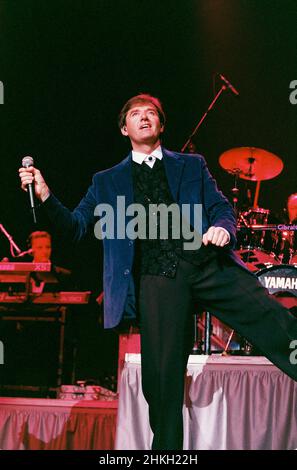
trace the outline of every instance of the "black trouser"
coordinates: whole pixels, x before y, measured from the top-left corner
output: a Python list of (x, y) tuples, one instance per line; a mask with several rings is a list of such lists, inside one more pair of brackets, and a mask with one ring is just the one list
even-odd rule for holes
[(257, 278), (223, 254), (218, 256), (212, 249), (207, 247), (210, 254), (209, 259), (199, 267), (181, 259), (174, 280), (162, 276), (142, 275), (140, 280), (139, 303), (141, 333), (142, 381), (143, 392), (149, 406), (150, 425), (154, 435), (152, 449), (182, 449), (183, 439), (183, 421), (182, 412), (184, 389), (184, 378), (188, 357), (192, 347), (192, 306), (194, 301), (200, 303), (201, 308), (205, 309), (233, 328), (253, 344), (278, 367), (297, 381), (297, 365), (290, 364), (290, 344), (293, 339), (297, 339), (297, 320), (263, 288)]

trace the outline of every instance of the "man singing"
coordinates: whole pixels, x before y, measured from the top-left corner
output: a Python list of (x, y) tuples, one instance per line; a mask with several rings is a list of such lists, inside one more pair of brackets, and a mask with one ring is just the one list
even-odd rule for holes
[[(172, 230), (168, 230), (168, 237), (164, 239), (159, 229), (157, 238), (139, 238), (135, 240), (126, 233), (122, 238), (105, 237), (103, 241), (104, 251), (104, 264), (105, 328), (116, 327), (126, 315), (139, 315), (141, 336), (142, 372), (143, 393), (148, 403), (150, 423), (153, 434), (152, 448), (160, 450), (177, 450), (183, 447), (183, 423), (182, 412), (185, 374), (188, 357), (192, 347), (192, 324), (193, 302), (212, 313), (235, 330), (253, 344), (276, 365), (293, 378), (297, 378), (297, 366), (290, 363), (290, 342), (297, 337), (297, 320), (266, 292), (255, 276), (246, 269), (233, 250), (236, 238), (236, 221), (232, 207), (220, 191), (210, 173), (202, 156), (168, 151), (162, 146), (160, 141), (165, 125), (165, 114), (158, 98), (145, 94), (132, 97), (123, 107), (119, 116), (119, 126), (122, 134), (130, 139), (132, 150), (127, 157), (114, 167), (95, 174), (91, 186), (77, 207), (72, 212), (63, 206), (51, 192), (39, 170), (33, 167), (19, 169), (23, 190), (30, 183), (34, 183), (36, 194), (56, 227), (75, 240), (80, 240), (95, 223), (94, 210), (98, 204), (107, 203), (116, 210), (117, 196), (124, 196), (126, 208), (133, 203), (139, 203), (148, 213), (150, 205), (189, 204), (189, 223), (193, 226), (195, 204), (202, 206), (202, 218), (201, 229), (202, 244), (200, 248), (186, 249), (182, 232), (179, 238), (172, 237)], [(169, 229), (173, 228), (172, 218), (168, 218)], [(125, 220), (126, 227), (130, 219), (126, 213)], [(163, 222), (157, 216), (156, 222), (159, 226)]]

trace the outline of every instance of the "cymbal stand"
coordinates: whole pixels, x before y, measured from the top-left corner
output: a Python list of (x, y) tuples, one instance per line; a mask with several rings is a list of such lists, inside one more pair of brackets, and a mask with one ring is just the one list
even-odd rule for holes
[[(261, 180), (257, 180), (255, 193), (254, 198), (253, 207), (254, 209), (258, 208), (258, 202), (260, 190)], [(251, 178), (254, 176), (253, 166), (255, 163), (255, 159), (253, 156), (253, 149), (251, 152), (251, 156), (248, 160), (250, 165), (249, 168), (248, 173), (245, 175)]]
[(254, 199), (253, 208), (258, 208), (258, 203), (260, 190), (261, 180), (258, 180), (256, 184), (256, 187)]
[(238, 206), (238, 197), (239, 193), (238, 182), (239, 174), (242, 172), (238, 169), (234, 169), (232, 172), (232, 173), (234, 176), (234, 185), (231, 191), (233, 196), (232, 198), (233, 204), (233, 208), (236, 216), (237, 218)]

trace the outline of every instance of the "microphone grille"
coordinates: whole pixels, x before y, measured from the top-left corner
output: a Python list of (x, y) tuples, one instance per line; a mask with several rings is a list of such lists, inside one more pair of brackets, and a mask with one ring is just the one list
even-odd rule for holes
[(30, 156), (25, 156), (24, 158), (23, 156), (22, 162), (22, 166), (25, 168), (27, 168), (34, 165), (34, 159)]

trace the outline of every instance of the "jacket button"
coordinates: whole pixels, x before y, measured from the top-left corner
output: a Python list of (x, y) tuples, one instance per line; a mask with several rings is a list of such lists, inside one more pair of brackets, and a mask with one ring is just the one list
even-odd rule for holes
[(132, 246), (133, 245), (133, 241), (130, 240), (129, 242), (129, 246)]
[(129, 268), (128, 270), (127, 268), (124, 272), (124, 276), (125, 274), (127, 276), (130, 272)]

